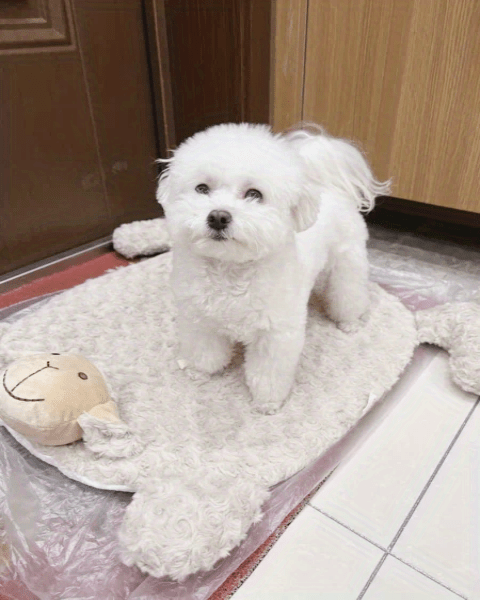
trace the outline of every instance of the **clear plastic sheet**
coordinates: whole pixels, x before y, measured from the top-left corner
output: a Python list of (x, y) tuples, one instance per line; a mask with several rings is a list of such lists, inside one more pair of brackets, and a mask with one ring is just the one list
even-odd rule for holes
[(371, 228), (371, 237), (369, 243), (369, 255), (371, 266), (371, 278), (396, 295), (412, 310), (416, 310), (451, 301), (480, 301), (480, 248), (467, 248), (452, 242), (440, 242), (412, 234), (398, 233), (379, 227)]
[[(117, 554), (116, 532), (130, 498), (130, 494), (95, 490), (62, 476), (56, 469), (31, 456), (4, 429), (0, 427), (0, 592), (13, 600), (202, 600), (206, 600), (245, 559), (262, 544), (284, 519), (331, 471), (345, 455), (351, 442), (347, 439), (341, 441), (313, 464), (287, 481), (276, 486), (264, 508), (264, 519), (252, 528), (245, 541), (210, 572), (197, 574), (180, 583), (157, 579), (120, 564)], [(372, 231), (369, 253), (372, 265), (372, 279), (384, 286), (401, 298), (408, 307), (413, 310), (452, 300), (480, 300), (480, 251), (465, 249), (453, 243), (437, 243), (410, 235), (398, 234), (376, 227)]]

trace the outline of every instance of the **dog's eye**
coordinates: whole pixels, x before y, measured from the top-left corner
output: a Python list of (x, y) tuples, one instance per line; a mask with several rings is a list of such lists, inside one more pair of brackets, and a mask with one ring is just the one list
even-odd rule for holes
[(245, 198), (247, 199), (256, 201), (260, 201), (264, 198), (261, 192), (253, 188), (246, 191)]
[(207, 194), (209, 193), (210, 189), (208, 186), (208, 185), (202, 183), (196, 186), (195, 189), (196, 192), (202, 194)]

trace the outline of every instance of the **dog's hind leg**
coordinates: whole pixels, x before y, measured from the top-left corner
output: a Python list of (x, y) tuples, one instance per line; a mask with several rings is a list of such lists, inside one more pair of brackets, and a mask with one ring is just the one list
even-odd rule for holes
[(331, 266), (323, 290), (323, 296), (325, 300), (325, 308), (328, 316), (344, 331), (353, 331), (361, 325), (361, 318), (365, 318), (368, 314), (369, 304), (369, 268), (366, 248), (364, 244), (359, 243), (351, 246), (347, 249), (336, 252), (332, 257)]

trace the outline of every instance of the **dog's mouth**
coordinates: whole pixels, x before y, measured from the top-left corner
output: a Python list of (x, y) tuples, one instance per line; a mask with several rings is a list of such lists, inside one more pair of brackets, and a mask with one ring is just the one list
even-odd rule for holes
[(216, 241), (226, 241), (229, 239), (226, 235), (225, 233), (219, 232), (211, 232), (208, 237), (213, 240)]

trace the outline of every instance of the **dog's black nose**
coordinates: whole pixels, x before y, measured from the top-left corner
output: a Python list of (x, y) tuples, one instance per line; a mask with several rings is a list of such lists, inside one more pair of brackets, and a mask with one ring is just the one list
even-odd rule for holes
[(209, 213), (207, 218), (207, 222), (209, 227), (215, 230), (220, 231), (226, 229), (232, 220), (232, 215), (228, 211), (220, 210), (214, 210)]

